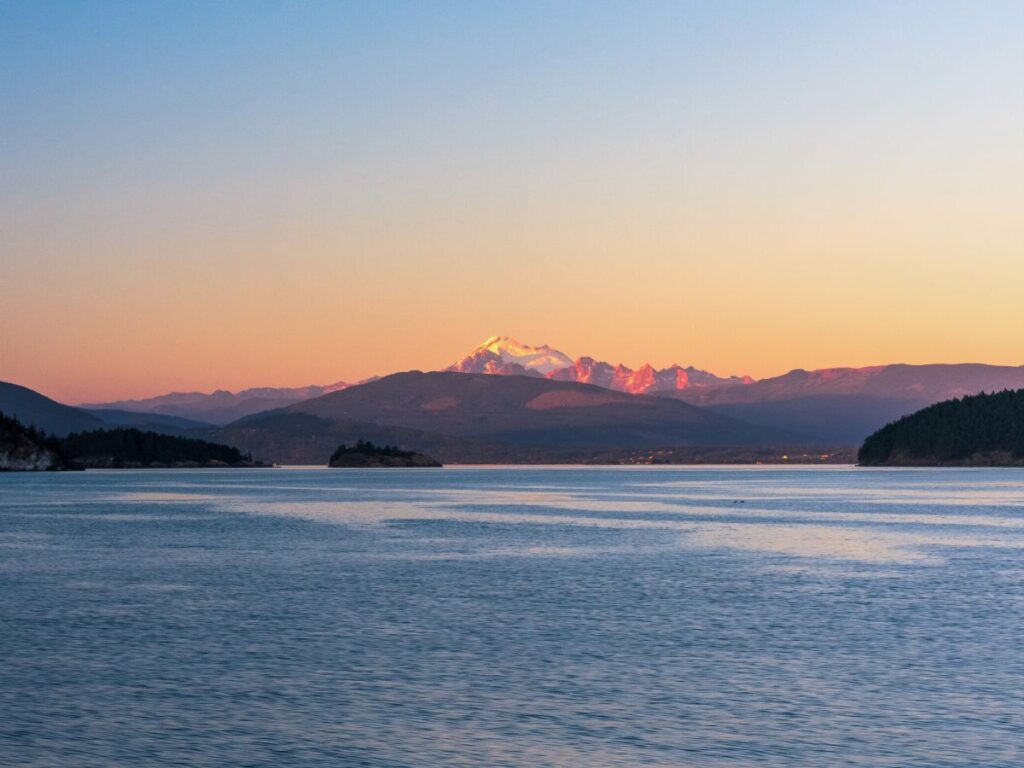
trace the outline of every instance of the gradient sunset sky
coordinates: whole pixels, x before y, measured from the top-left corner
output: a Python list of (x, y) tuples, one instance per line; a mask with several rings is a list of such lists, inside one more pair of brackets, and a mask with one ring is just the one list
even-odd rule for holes
[(796, 367), (938, 362), (1024, 363), (1024, 2), (534, 3), (46, 2), (7, 0), (0, 10), (0, 377), (73, 403), (180, 391), (304, 385), (449, 364), (492, 333), (625, 364), (691, 364), (722, 374), (775, 375)]

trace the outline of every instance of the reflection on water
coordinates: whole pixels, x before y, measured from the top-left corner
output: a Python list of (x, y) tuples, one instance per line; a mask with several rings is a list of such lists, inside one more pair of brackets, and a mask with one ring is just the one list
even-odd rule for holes
[(0, 750), (7, 765), (384, 766), (1015, 766), (1024, 764), (1024, 651), (1018, 637), (1024, 622), (1024, 470), (466, 468), (440, 471), (234, 471), (104, 472), (0, 477), (0, 654)]
[[(893, 489), (896, 510), (877, 504), (882, 490), (849, 489), (844, 511), (830, 509), (841, 489), (823, 492), (828, 512), (813, 506), (822, 502), (806, 488), (766, 488), (754, 493), (744, 486), (741, 500), (725, 486), (717, 492), (692, 491), (681, 483), (669, 481), (663, 485), (681, 489), (668, 494), (655, 483), (639, 483), (640, 493), (581, 488), (570, 492), (507, 487), (403, 489), (397, 500), (359, 501), (360, 489), (333, 493), (339, 500), (265, 501), (226, 495), (214, 507), (225, 511), (288, 516), (343, 525), (393, 524), (399, 521), (429, 520), (470, 523), (590, 526), (617, 529), (644, 529), (682, 533), (675, 541), (682, 547), (736, 548), (820, 559), (849, 559), (867, 562), (939, 562), (941, 547), (1024, 548), (1024, 515), (980, 514), (942, 507), (964, 505), (963, 494), (955, 487), (945, 497), (929, 487)], [(976, 508), (1021, 505), (1021, 489), (1003, 488), (994, 493), (975, 482)], [(746, 505), (751, 498), (812, 501), (801, 509)], [(877, 499), (870, 512), (859, 505), (868, 495)], [(935, 509), (929, 513), (905, 510), (910, 505)], [(652, 538), (651, 545), (660, 548), (664, 543)], [(512, 554), (506, 547), (493, 553)], [(430, 552), (429, 557), (443, 556), (444, 552)], [(579, 548), (564, 548), (567, 553), (576, 553)]]

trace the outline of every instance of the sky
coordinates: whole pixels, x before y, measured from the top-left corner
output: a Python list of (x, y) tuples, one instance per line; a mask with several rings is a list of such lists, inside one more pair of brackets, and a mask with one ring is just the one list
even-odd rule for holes
[(0, 376), (67, 402), (97, 401), (181, 391), (324, 383), (449, 364), (493, 334), (615, 362), (694, 365), (721, 374), (775, 375), (796, 368), (937, 362), (1024, 363), (1024, 4), (1017, 2), (243, 2), (60, 2), (0, 0)]

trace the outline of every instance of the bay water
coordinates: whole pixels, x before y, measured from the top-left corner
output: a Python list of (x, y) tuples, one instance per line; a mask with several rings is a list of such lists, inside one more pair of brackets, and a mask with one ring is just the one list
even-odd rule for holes
[(169, 470), (0, 475), (0, 764), (8, 766), (606, 766), (1024, 766), (1024, 469), (472, 467), (437, 470)]

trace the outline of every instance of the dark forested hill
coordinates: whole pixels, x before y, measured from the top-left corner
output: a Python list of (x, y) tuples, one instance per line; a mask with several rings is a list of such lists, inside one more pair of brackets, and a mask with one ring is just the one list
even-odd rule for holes
[(73, 431), (97, 429), (104, 425), (103, 420), (80, 409), (57, 402), (29, 388), (9, 382), (0, 382), (0, 411), (24, 424), (33, 426), (50, 434), (63, 435)]
[(117, 410), (89, 410), (60, 403), (32, 389), (8, 382), (0, 382), (0, 411), (16, 419), (24, 425), (34, 427), (51, 435), (63, 436), (73, 432), (90, 431), (107, 427), (131, 427), (139, 430), (174, 435), (184, 435), (192, 431), (207, 428), (210, 424), (175, 416), (152, 412), (136, 412)]
[(89, 468), (195, 467), (200, 466), (252, 466), (251, 460), (236, 448), (202, 440), (160, 434), (132, 429), (119, 428), (70, 434), (60, 442), (61, 450), (66, 457), (77, 465)]
[(760, 445), (783, 442), (792, 437), (772, 428), (758, 427), (675, 400), (622, 393), (589, 385), (520, 376), (495, 376), (479, 374), (410, 372), (393, 375), (288, 407), (284, 412), (310, 414), (326, 420), (356, 420), (494, 443), (550, 449)]
[(262, 459), (285, 463), (324, 464), (337, 445), (362, 440), (423, 452), (445, 463), (517, 463), (586, 461), (609, 451), (627, 451), (641, 448), (794, 445), (793, 436), (781, 430), (754, 426), (677, 401), (616, 392), (589, 385), (520, 376), (503, 377), (478, 374), (409, 372), (386, 377), (274, 411), (249, 417), (215, 430), (196, 433), (235, 445)]
[(859, 452), (859, 462), (863, 465), (925, 466), (934, 465), (1024, 465), (1024, 389), (969, 396), (935, 404), (887, 425), (867, 438)]

